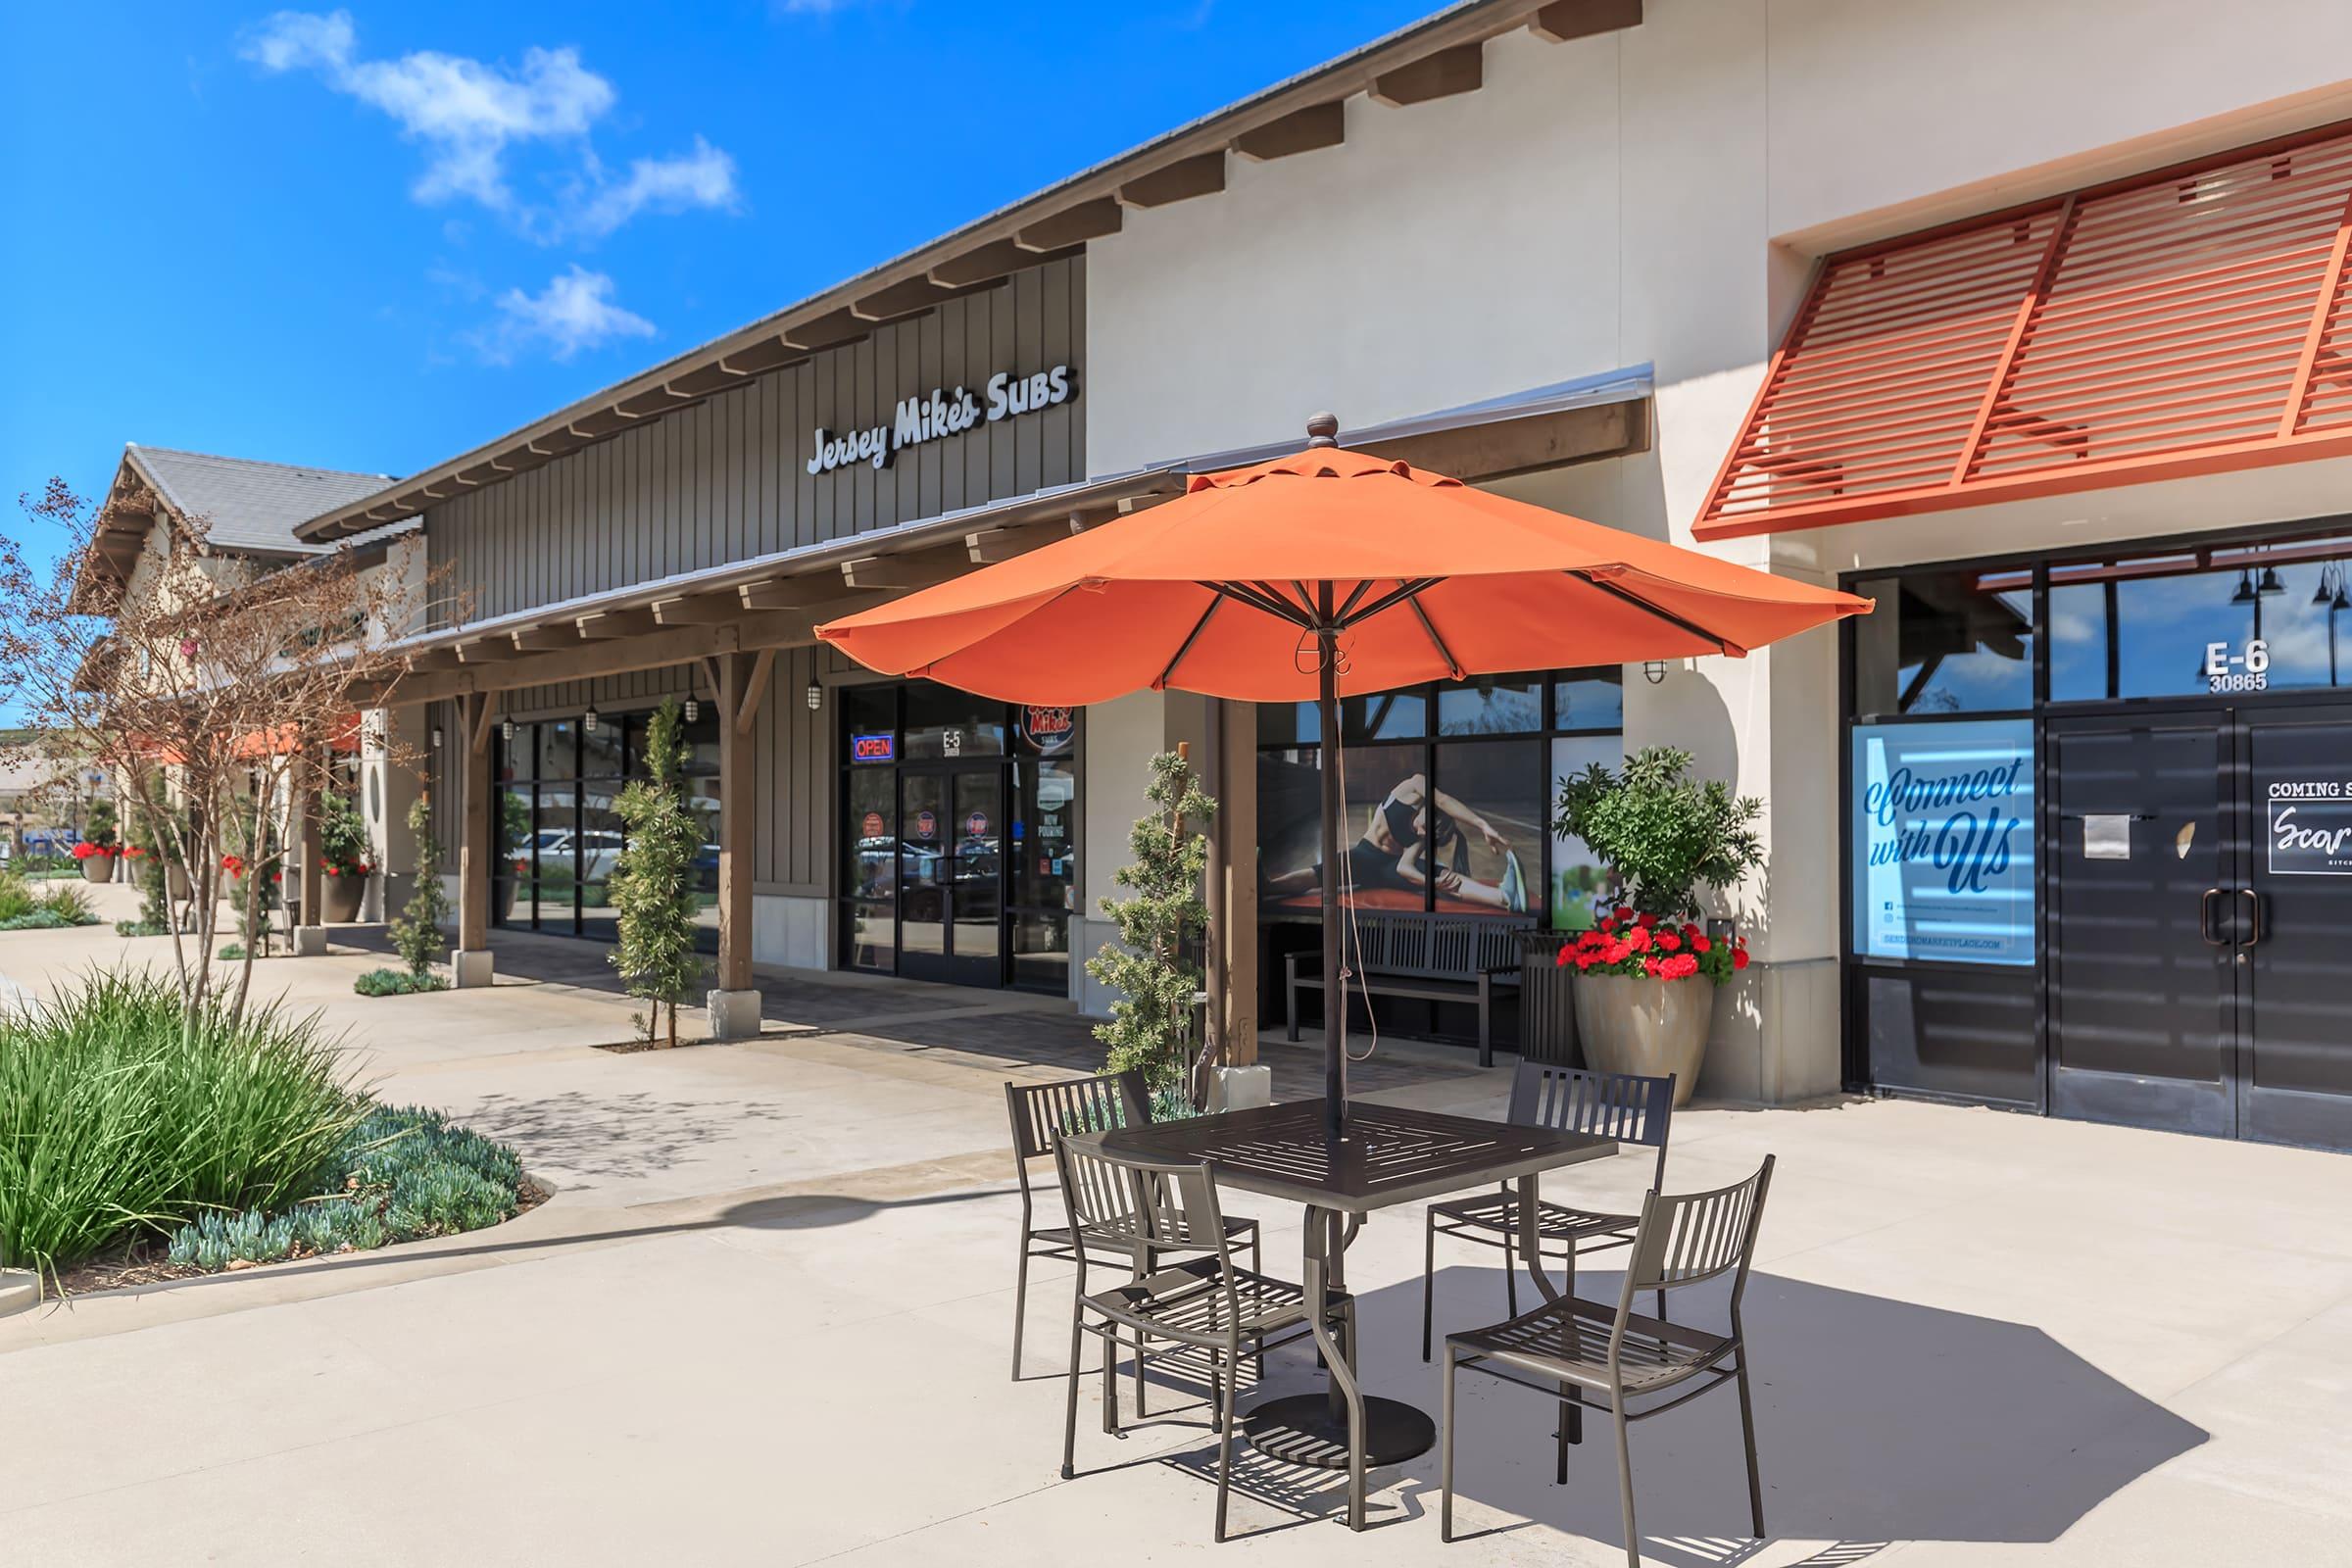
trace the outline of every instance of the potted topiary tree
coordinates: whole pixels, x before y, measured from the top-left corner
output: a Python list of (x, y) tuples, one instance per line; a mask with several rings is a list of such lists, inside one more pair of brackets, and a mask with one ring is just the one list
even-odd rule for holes
[(1135, 823), (1129, 836), (1133, 861), (1113, 872), (1114, 883), (1130, 891), (1127, 898), (1102, 900), (1102, 909), (1116, 925), (1121, 943), (1107, 944), (1085, 965), (1089, 974), (1115, 993), (1109, 1021), (1096, 1026), (1095, 1035), (1109, 1048), (1106, 1065), (1111, 1072), (1140, 1068), (1152, 1095), (1155, 1119), (1195, 1112), (1195, 1021), (1204, 976), (1192, 955), (1206, 931), (1207, 911), (1201, 889), (1208, 843), (1200, 828), (1209, 821), (1218, 804), (1200, 788), (1182, 748), (1153, 757), (1146, 797), (1153, 809)]
[(320, 796), (318, 823), (322, 879), (322, 921), (331, 924), (347, 924), (357, 919), (373, 867), (368, 858), (369, 848), (368, 829), (354, 802), (337, 791), (326, 791)]
[(1698, 1081), (1717, 987), (1748, 961), (1738, 937), (1718, 942), (1702, 930), (1696, 889), (1728, 887), (1763, 862), (1762, 845), (1754, 826), (1762, 802), (1733, 795), (1724, 782), (1691, 780), (1690, 753), (1654, 747), (1629, 757), (1619, 773), (1598, 764), (1562, 783), (1555, 818), (1556, 831), (1582, 839), (1611, 870), (1616, 898), (1611, 911), (1558, 955), (1557, 962), (1577, 969), (1574, 1005), (1578, 1031), (1588, 1064), (1600, 1071), (1676, 1075), (1676, 1103), (1686, 1102)]
[(100, 798), (90, 805), (81, 841), (74, 846), (73, 854), (86, 882), (100, 884), (111, 882), (115, 874), (118, 851), (118, 822), (116, 809), (111, 800)]
[(677, 1046), (677, 1006), (703, 978), (706, 965), (696, 946), (700, 908), (695, 870), (705, 835), (684, 788), (683, 771), (689, 756), (679, 702), (672, 698), (657, 709), (647, 727), (646, 754), (647, 777), (630, 782), (613, 805), (628, 831), (610, 882), (610, 900), (617, 914), (618, 942), (610, 956), (629, 995), (649, 1001), (643, 1035), (649, 1045), (662, 1033), (664, 1046)]

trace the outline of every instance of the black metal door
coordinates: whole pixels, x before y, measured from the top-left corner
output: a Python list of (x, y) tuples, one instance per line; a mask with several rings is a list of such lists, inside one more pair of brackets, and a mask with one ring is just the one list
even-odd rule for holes
[(2240, 712), (2244, 722), (2240, 753), (2251, 840), (2244, 878), (2230, 892), (2230, 949), (2237, 972), (2242, 1029), (2238, 1130), (2247, 1138), (2352, 1150), (2352, 1026), (2346, 1025), (2347, 952), (2352, 950), (2352, 708), (2328, 706)]
[(2055, 840), (2042, 848), (2053, 868), (2046, 905), (2051, 1111), (2059, 1115), (2227, 1136), (2237, 1132), (2238, 953), (2230, 908), (2245, 855), (2231, 715), (2224, 709), (2171, 714), (2052, 721), (2045, 740)]

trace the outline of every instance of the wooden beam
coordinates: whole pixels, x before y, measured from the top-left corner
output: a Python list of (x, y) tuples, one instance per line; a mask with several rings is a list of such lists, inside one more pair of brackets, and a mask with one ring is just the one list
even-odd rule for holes
[(1334, 101), (1308, 106), (1281, 119), (1238, 134), (1231, 148), (1239, 156), (1261, 162), (1343, 144), (1345, 137), (1345, 107), (1343, 101)]
[(854, 316), (868, 321), (884, 321), (926, 310), (953, 296), (955, 291), (936, 284), (926, 275), (903, 279), (852, 300), (851, 310)]
[(1021, 248), (1034, 252), (1051, 251), (1118, 233), (1123, 223), (1122, 209), (1116, 196), (1103, 196), (1039, 220), (1019, 229), (1013, 237)]
[(454, 648), (461, 664), (470, 664), (496, 662), (514, 658), (518, 652), (511, 636), (485, 636), (458, 643)]
[(843, 563), (841, 568), (844, 581), (850, 588), (892, 591), (905, 591), (926, 587), (965, 573), (971, 564), (962, 544), (945, 549), (936, 549), (892, 556), (868, 557)]
[(1390, 107), (1402, 107), (1477, 90), (1483, 85), (1483, 43), (1471, 42), (1448, 48), (1374, 78), (1369, 93), (1374, 101)]
[(812, 604), (836, 595), (842, 590), (830, 573), (815, 572), (800, 576), (761, 579), (741, 585), (738, 591), (744, 609), (756, 611), (785, 610)]
[(1648, 450), (1650, 439), (1649, 405), (1645, 398), (1629, 402), (1601, 405), (1387, 441), (1367, 442), (1362, 450), (1470, 481), (1484, 481), (1536, 470), (1627, 456)]
[(1009, 239), (1003, 239), (946, 260), (931, 268), (928, 274), (931, 281), (948, 288), (961, 288), (989, 281), (1040, 263), (1044, 259)]
[(1558, 43), (1640, 25), (1642, 20), (1642, 0), (1558, 0), (1540, 9), (1528, 22), (1528, 30), (1542, 40)]
[(755, 656), (751, 673), (732, 717), (733, 726), (738, 735), (750, 736), (756, 722), (759, 708), (770, 679), (777, 650), (771, 647), (759, 650)]
[(964, 543), (968, 560), (975, 564), (986, 564), (1012, 559), (1080, 531), (1072, 520), (1022, 526), (983, 529), (966, 536)]
[[(754, 745), (747, 731), (739, 731), (733, 723), (721, 723), (719, 740), (718, 933), (717, 989), (738, 993), (752, 988), (754, 831), (757, 813)], [(736, 714), (743, 709), (753, 675), (753, 657), (737, 652), (720, 656), (717, 697), (722, 714)]]
[(581, 635), (576, 622), (563, 622), (554, 625), (530, 628), (514, 632), (512, 637), (515, 648), (521, 652), (542, 652), (579, 647)]
[(581, 641), (591, 641), (639, 636), (655, 631), (661, 624), (651, 609), (628, 609), (593, 612), (578, 617), (574, 623)]
[(1121, 184), (1115, 196), (1122, 206), (1149, 209), (1223, 191), (1226, 183), (1225, 153), (1221, 150), (1197, 155), (1159, 168)]
[(456, 648), (447, 646), (427, 650), (409, 656), (406, 661), (408, 669), (414, 672), (427, 672), (458, 667), (461, 662)]
[(856, 340), (868, 334), (873, 323), (856, 316), (849, 308), (842, 307), (786, 329), (782, 340), (793, 349), (813, 351)]
[[(496, 784), (487, 747), (462, 746), (452, 762), (464, 780), (459, 861), (459, 948), (463, 953), (486, 950), (493, 863), (497, 849), (494, 835)], [(494, 700), (486, 691), (465, 695), (460, 701), (460, 722), (467, 734), (487, 734)]]
[(501, 705), (489, 694), (481, 694), (484, 700), (473, 706), (479, 710), (474, 713), (469, 741), (471, 751), (476, 755), (486, 754), (496, 718)]
[(743, 608), (740, 597), (733, 593), (708, 593), (657, 601), (652, 608), (657, 620), (662, 627), (721, 625), (738, 617)]

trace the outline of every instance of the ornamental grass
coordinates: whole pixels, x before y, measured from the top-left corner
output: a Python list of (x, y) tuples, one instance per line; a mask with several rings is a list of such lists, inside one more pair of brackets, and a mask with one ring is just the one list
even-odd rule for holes
[(30, 1267), (48, 1275), (144, 1233), (169, 1233), (212, 1210), (276, 1209), (315, 1192), (367, 1113), (317, 1015), (297, 1016), (277, 1006), (248, 1006), (240, 1019), (218, 1001), (190, 1011), (169, 978), (134, 972), (96, 972), (71, 992), (0, 1019), (0, 1266)]

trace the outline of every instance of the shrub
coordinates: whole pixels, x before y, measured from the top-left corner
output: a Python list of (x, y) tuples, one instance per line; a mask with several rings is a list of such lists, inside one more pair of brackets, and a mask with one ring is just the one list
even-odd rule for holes
[(438, 975), (428, 972), (420, 976), (402, 969), (379, 968), (363, 974), (354, 981), (355, 992), (366, 997), (378, 997), (432, 993), (448, 989), (448, 982)]
[(326, 874), (367, 876), (372, 868), (368, 860), (369, 845), (367, 827), (359, 808), (348, 796), (334, 789), (322, 792), (318, 805), (320, 858)]
[(1702, 883), (1720, 890), (1763, 863), (1761, 840), (1753, 825), (1762, 809), (1755, 798), (1735, 798), (1722, 781), (1695, 782), (1688, 776), (1692, 758), (1686, 752), (1664, 747), (1642, 750), (1626, 760), (1621, 774), (1595, 763), (1582, 775), (1561, 781), (1553, 828), (1559, 835), (1581, 839), (1619, 876), (1618, 909), (1677, 922), (1699, 913), (1695, 890)]
[(83, 888), (70, 883), (58, 883), (46, 889), (40, 897), (39, 904), (41, 907), (61, 917), (68, 923), (78, 925), (96, 923), (89, 898)]
[(149, 1229), (171, 1230), (209, 1210), (270, 1209), (314, 1190), (363, 1114), (317, 1016), (296, 1017), (275, 1006), (249, 1008), (240, 1020), (219, 1000), (189, 1009), (169, 977), (127, 972), (97, 972), (73, 989), (0, 1024), (0, 1265), (54, 1271)]
[(657, 709), (648, 727), (647, 758), (649, 777), (628, 784), (614, 803), (628, 833), (610, 883), (610, 900), (617, 911), (618, 941), (610, 957), (630, 995), (652, 1002), (644, 1033), (650, 1042), (666, 1007), (666, 1044), (677, 1043), (677, 1006), (703, 975), (704, 962), (696, 947), (700, 906), (695, 878), (703, 838), (702, 822), (689, 804), (680, 778), (687, 757), (679, 704), (673, 698)]
[(446, 945), (443, 929), (450, 920), (449, 901), (441, 884), (439, 848), (435, 836), (429, 798), (421, 794), (409, 810), (406, 821), (414, 839), (415, 868), (414, 889), (399, 917), (389, 922), (389, 932), (395, 948), (413, 976), (426, 977)]
[(232, 962), (243, 959), (247, 951), (242, 943), (232, 942), (223, 945), (217, 954), (219, 960)]
[(1108, 1047), (1107, 1065), (1111, 1071), (1141, 1068), (1153, 1095), (1179, 1090), (1189, 1098), (1192, 1063), (1189, 1058), (1196, 997), (1204, 982), (1201, 970), (1190, 956), (1195, 938), (1205, 931), (1207, 911), (1201, 893), (1208, 844), (1197, 824), (1205, 824), (1218, 807), (1200, 787), (1183, 755), (1171, 751), (1152, 759), (1152, 779), (1145, 793), (1153, 809), (1135, 823), (1130, 833), (1131, 863), (1114, 871), (1113, 882), (1132, 891), (1132, 897), (1102, 901), (1102, 911), (1115, 922), (1122, 943), (1105, 945), (1086, 965), (1088, 973), (1116, 994), (1109, 1022), (1095, 1026), (1095, 1035)]
[(0, 931), (38, 929), (62, 929), (98, 923), (85, 891), (77, 883), (62, 882), (50, 884), (37, 894), (20, 878), (0, 872)]

